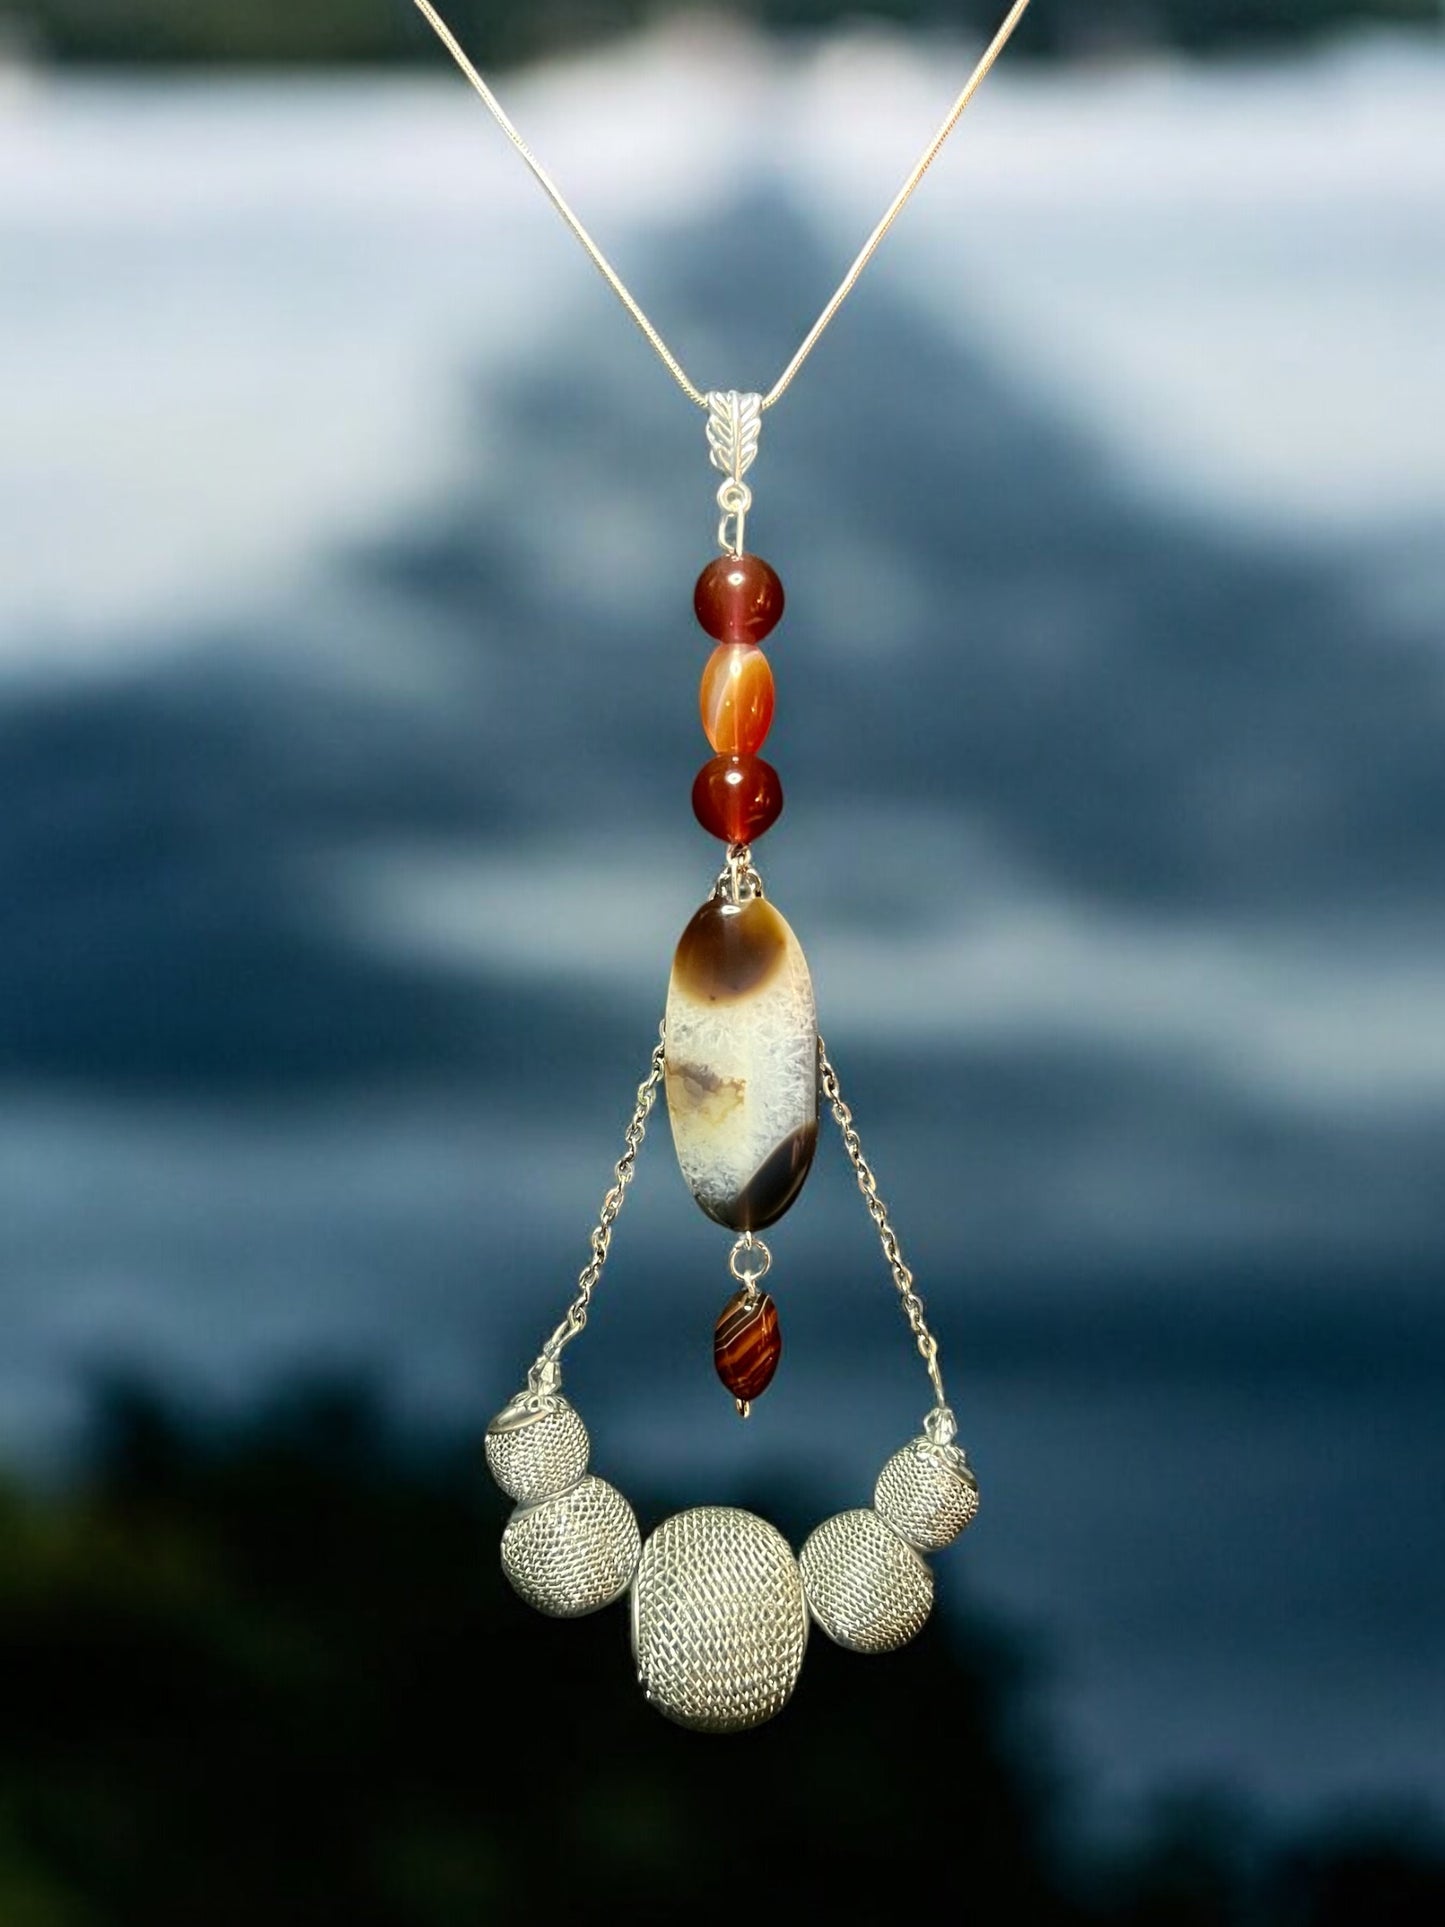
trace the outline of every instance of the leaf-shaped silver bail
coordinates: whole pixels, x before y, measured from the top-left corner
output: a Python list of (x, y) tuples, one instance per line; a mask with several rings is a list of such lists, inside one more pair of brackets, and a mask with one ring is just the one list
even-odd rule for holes
[(710, 463), (726, 477), (716, 493), (721, 515), (717, 539), (724, 553), (743, 554), (746, 516), (753, 496), (742, 478), (757, 456), (762, 422), (762, 397), (757, 393), (733, 391), (710, 391), (707, 396), (708, 416), (706, 429)]

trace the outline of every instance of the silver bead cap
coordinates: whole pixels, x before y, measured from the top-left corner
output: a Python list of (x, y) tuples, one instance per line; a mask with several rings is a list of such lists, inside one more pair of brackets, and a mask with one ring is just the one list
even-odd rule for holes
[(978, 1485), (961, 1449), (920, 1436), (896, 1452), (886, 1463), (876, 1483), (873, 1502), (877, 1513), (918, 1551), (934, 1552), (949, 1546), (973, 1522), (979, 1507)]

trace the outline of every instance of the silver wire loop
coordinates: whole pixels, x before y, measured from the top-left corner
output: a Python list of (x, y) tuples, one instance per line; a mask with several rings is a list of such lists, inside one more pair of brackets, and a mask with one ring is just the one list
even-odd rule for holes
[[(771, 1268), (772, 1256), (768, 1246), (748, 1230), (741, 1234), (730, 1251), (728, 1265), (731, 1275), (751, 1293), (756, 1293), (758, 1284)], [(741, 1262), (749, 1256), (756, 1262), (750, 1265)]]
[(554, 1357), (544, 1355), (537, 1360), (528, 1372), (528, 1385), (529, 1397), (541, 1406), (553, 1400), (561, 1388), (561, 1375), (560, 1368)]
[(713, 896), (724, 901), (739, 904), (757, 898), (764, 898), (766, 894), (761, 876), (752, 865), (750, 847), (746, 844), (730, 845), (727, 860), (715, 883)]
[(818, 1058), (821, 1089), (830, 1106), (869, 1213), (878, 1232), (882, 1250), (935, 1395), (935, 1411), (953, 1417), (949, 1411), (938, 1358), (938, 1345), (926, 1323), (924, 1303), (916, 1290), (913, 1274), (903, 1259), (899, 1238), (889, 1219), (887, 1206), (879, 1195), (876, 1179), (863, 1153), (851, 1111), (842, 1097), (835, 1071), (821, 1035), (818, 1039)]
[(931, 1409), (924, 1419), (924, 1433), (931, 1443), (941, 1446), (952, 1445), (957, 1435), (956, 1420), (951, 1409), (941, 1404)]
[[(562, 218), (688, 399), (699, 407), (710, 407), (710, 397), (694, 384), (526, 142), (430, 0), (414, 1), (471, 87), (476, 92)], [(933, 162), (1022, 18), (1030, 0), (1015, 1), (934, 135), (819, 316), (771, 389), (760, 398), (760, 409), (768, 409), (781, 398), (820, 337), (864, 271), (887, 232)]]
[(717, 501), (723, 512), (718, 527), (718, 546), (726, 553), (739, 557), (744, 553), (746, 517), (752, 503), (752, 493), (746, 484), (733, 480), (723, 482), (717, 492)]

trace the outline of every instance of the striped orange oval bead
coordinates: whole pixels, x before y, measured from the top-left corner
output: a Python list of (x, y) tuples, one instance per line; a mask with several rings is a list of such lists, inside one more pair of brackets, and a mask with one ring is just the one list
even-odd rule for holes
[(698, 703), (704, 731), (714, 751), (728, 756), (751, 755), (760, 748), (772, 724), (775, 702), (774, 680), (768, 659), (760, 649), (748, 644), (722, 643), (713, 651), (702, 674)]
[(781, 1355), (781, 1335), (776, 1305), (769, 1294), (743, 1288), (728, 1301), (718, 1319), (714, 1336), (714, 1357), (718, 1376), (742, 1407), (761, 1394), (772, 1380)]

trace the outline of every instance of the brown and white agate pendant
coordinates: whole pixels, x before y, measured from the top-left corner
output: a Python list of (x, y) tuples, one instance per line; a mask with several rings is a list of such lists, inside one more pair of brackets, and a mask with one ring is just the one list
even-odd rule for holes
[(676, 947), (666, 1008), (666, 1095), (674, 1142), (682, 1173), (698, 1205), (711, 1219), (737, 1232), (756, 1232), (776, 1222), (796, 1200), (811, 1166), (817, 1141), (817, 1020), (811, 979), (800, 944), (779, 911), (759, 895), (735, 902), (715, 895), (695, 913)]

